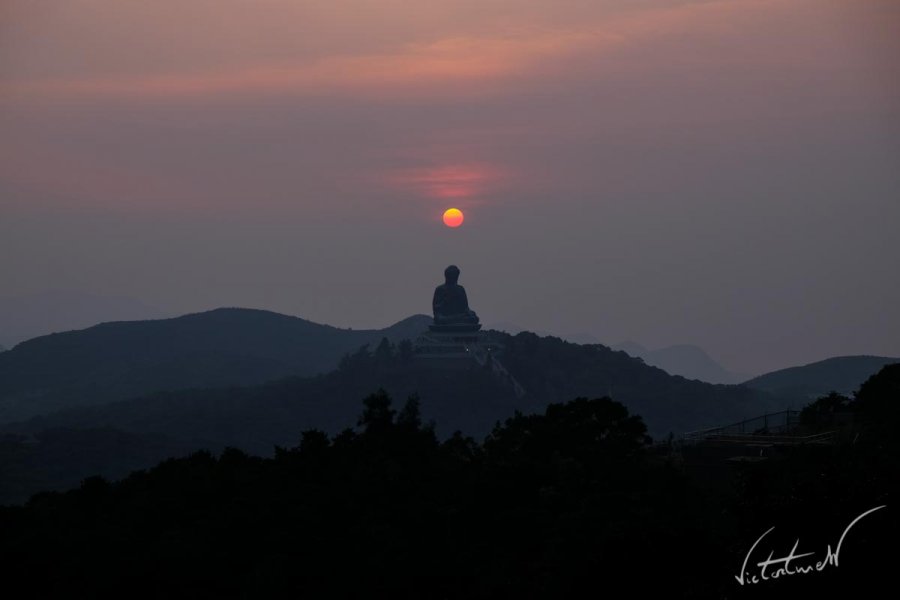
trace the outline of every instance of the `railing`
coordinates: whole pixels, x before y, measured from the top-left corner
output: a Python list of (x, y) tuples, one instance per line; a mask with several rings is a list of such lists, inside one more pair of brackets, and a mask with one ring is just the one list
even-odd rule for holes
[(762, 435), (770, 438), (774, 434), (788, 432), (794, 429), (799, 422), (799, 411), (791, 410), (787, 410), (775, 413), (770, 413), (728, 425), (685, 433), (682, 437), (683, 441), (688, 442), (704, 440), (713, 436), (732, 435)]
[(708, 442), (716, 442), (735, 443), (753, 445), (792, 445), (815, 444), (831, 444), (836, 436), (836, 431), (830, 431), (804, 436), (780, 435), (738, 434), (728, 434), (712, 435), (702, 439)]

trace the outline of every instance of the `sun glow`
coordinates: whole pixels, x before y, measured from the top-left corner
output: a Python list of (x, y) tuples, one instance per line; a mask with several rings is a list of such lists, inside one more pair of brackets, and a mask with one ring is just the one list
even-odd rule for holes
[(461, 210), (454, 208), (448, 208), (443, 214), (443, 221), (446, 226), (453, 228), (459, 227), (464, 222), (464, 216)]

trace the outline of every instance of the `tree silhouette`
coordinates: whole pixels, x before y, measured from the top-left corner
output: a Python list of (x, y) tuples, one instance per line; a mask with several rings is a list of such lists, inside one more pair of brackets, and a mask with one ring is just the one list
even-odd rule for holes
[(388, 393), (382, 387), (379, 390), (365, 398), (363, 402), (365, 408), (363, 413), (358, 422), (358, 425), (362, 426), (367, 434), (376, 434), (385, 432), (391, 429), (394, 422), (395, 411), (391, 408), (392, 400)]
[[(347, 429), (332, 438), (317, 430), (304, 431), (296, 448), (277, 448), (273, 458), (259, 458), (229, 447), (217, 456), (203, 450), (112, 482), (93, 477), (71, 492), (38, 494), (23, 507), (0, 507), (0, 559), (8, 589), (24, 588), (33, 597), (126, 595), (130, 597), (280, 597), (521, 598), (584, 597), (584, 590), (631, 589), (634, 595), (694, 598), (743, 597), (733, 578), (751, 542), (774, 523), (787, 535), (808, 537), (833, 525), (838, 530), (862, 511), (880, 503), (892, 505), (900, 484), (895, 441), (879, 439), (877, 426), (896, 410), (900, 370), (887, 368), (865, 384), (851, 404), (861, 420), (859, 439), (830, 446), (798, 446), (772, 460), (681, 469), (649, 443), (643, 421), (611, 398), (585, 398), (548, 406), (542, 415), (519, 412), (497, 425), (483, 444), (458, 433), (439, 443), (431, 426), (422, 424), (422, 399), (414, 395), (396, 413), (384, 388), (365, 397), (357, 429)], [(838, 592), (850, 598), (858, 582), (888, 584), (898, 523), (888, 512), (876, 527), (854, 529), (839, 570), (796, 582), (779, 581), (747, 597), (832, 597)]]

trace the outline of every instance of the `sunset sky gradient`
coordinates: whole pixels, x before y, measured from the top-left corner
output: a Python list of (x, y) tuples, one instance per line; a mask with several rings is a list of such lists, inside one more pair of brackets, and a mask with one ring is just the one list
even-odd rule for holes
[[(503, 322), (560, 333), (589, 333), (608, 344), (633, 339), (649, 347), (695, 342), (733, 370), (752, 373), (841, 354), (900, 354), (900, 0), (421, 0), (155, 0), (5, 0), (0, 9), (0, 295), (62, 288), (134, 297), (174, 313), (231, 305), (267, 308), (338, 326), (377, 327), (430, 309), (430, 294), (448, 263), (459, 264), (473, 307), (488, 325)], [(466, 213), (464, 227), (444, 227), (440, 216), (452, 205)]]

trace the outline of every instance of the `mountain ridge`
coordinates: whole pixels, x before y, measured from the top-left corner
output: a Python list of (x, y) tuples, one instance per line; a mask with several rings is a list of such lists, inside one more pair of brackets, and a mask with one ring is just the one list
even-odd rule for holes
[(716, 384), (736, 384), (748, 378), (732, 372), (713, 359), (702, 347), (691, 344), (675, 344), (652, 350), (632, 341), (618, 343), (612, 347), (642, 359), (648, 364), (660, 368), (673, 375), (679, 375), (689, 378)]
[(473, 363), (464, 369), (448, 370), (430, 361), (412, 358), (410, 352), (385, 341), (372, 351), (362, 348), (344, 357), (335, 371), (310, 377), (292, 377), (253, 386), (176, 390), (95, 406), (75, 407), (3, 426), (8, 431), (24, 434), (57, 427), (97, 428), (110, 427), (137, 433), (156, 433), (261, 452), (285, 441), (284, 436), (306, 428), (319, 428), (333, 433), (352, 424), (359, 399), (380, 386), (399, 399), (414, 394), (421, 395), (423, 415), (438, 422), (442, 436), (460, 430), (469, 435), (486, 436), (495, 420), (514, 411), (529, 413), (542, 410), (550, 403), (578, 397), (612, 397), (646, 420), (652, 435), (658, 436), (717, 425), (784, 408), (786, 404), (768, 393), (741, 386), (716, 385), (672, 375), (604, 345), (580, 345), (524, 332), (515, 336), (493, 331), (485, 332), (502, 348), (497, 357), (527, 392), (520, 397), (489, 369)]
[(869, 355), (848, 355), (829, 358), (802, 365), (777, 370), (746, 380), (742, 385), (771, 393), (803, 400), (809, 400), (826, 395), (833, 391), (846, 395), (852, 394), (861, 384), (880, 370), (885, 365), (900, 362), (900, 358)]
[(365, 344), (374, 344), (384, 336), (393, 341), (412, 338), (425, 329), (432, 318), (415, 314), (382, 329), (353, 330), (339, 328), (260, 309), (220, 308), (166, 319), (105, 322), (85, 329), (47, 335), (25, 341), (0, 355), (0, 422), (8, 422), (72, 406), (103, 403), (147, 394), (158, 391), (231, 385), (252, 385), (292, 375), (312, 375), (334, 369), (343, 355)]

